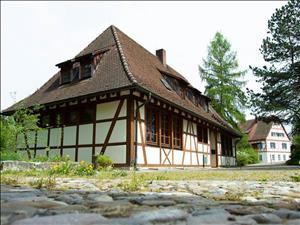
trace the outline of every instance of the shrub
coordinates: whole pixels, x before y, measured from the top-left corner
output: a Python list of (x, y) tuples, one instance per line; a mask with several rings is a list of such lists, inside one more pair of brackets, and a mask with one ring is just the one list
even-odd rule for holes
[(248, 138), (247, 134), (243, 134), (242, 138), (240, 140), (237, 145), (237, 165), (240, 166), (244, 166), (248, 164), (259, 163), (258, 152), (254, 149), (252, 147), (248, 142)]
[(99, 154), (96, 159), (96, 162), (97, 168), (106, 168), (111, 167), (113, 163), (111, 158), (109, 156), (105, 155), (104, 155)]
[(25, 161), (26, 159), (21, 155), (16, 152), (10, 151), (4, 150), (6, 151), (1, 151), (0, 154), (0, 160), (3, 161), (8, 160), (12, 160)]
[(93, 165), (87, 162), (82, 160), (83, 161), (80, 161), (79, 165), (76, 165), (74, 169), (74, 174), (79, 175), (83, 175), (83, 176), (85, 175), (89, 176), (95, 174), (95, 171), (93, 169)]
[(71, 173), (73, 165), (72, 165), (70, 161), (66, 161), (68, 162), (62, 162), (51, 167), (50, 171), (48, 172), (52, 175), (54, 174), (58, 174), (69, 175)]

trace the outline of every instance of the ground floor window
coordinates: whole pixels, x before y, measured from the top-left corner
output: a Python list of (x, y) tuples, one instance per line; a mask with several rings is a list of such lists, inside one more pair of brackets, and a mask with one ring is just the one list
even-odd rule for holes
[(232, 138), (229, 136), (222, 134), (221, 137), (221, 145), (222, 155), (227, 156), (233, 156), (232, 142)]
[(174, 115), (173, 119), (172, 124), (173, 122), (173, 144), (175, 148), (181, 148), (182, 138), (182, 121), (179, 117), (175, 117)]
[(170, 120), (170, 115), (168, 113), (162, 112), (161, 115), (161, 145), (166, 146), (170, 146), (170, 126), (171, 124), (169, 120)]
[(259, 160), (262, 161), (263, 159), (262, 160), (262, 155), (259, 155)]
[(275, 159), (275, 155), (273, 153), (272, 158), (273, 162)]
[(158, 111), (153, 108), (148, 108), (146, 112), (146, 139), (147, 143), (156, 144), (158, 144), (158, 115), (159, 117)]
[(182, 143), (182, 118), (173, 115), (166, 111), (164, 111), (154, 107), (146, 107), (146, 143), (153, 145), (159, 145), (159, 139), (162, 146), (171, 147), (171, 143), (174, 146), (172, 147), (181, 149)]
[(283, 158), (283, 160), (286, 160), (286, 155), (284, 153)]
[(281, 161), (281, 155), (279, 153), (278, 158), (278, 160)]
[(197, 125), (197, 136), (198, 142), (206, 143), (207, 145), (208, 141), (208, 128), (205, 126)]

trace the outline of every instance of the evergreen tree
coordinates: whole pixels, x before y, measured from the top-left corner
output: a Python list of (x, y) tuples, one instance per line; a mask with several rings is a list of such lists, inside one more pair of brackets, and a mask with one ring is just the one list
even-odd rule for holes
[(202, 80), (206, 81), (205, 94), (211, 99), (211, 103), (215, 110), (228, 122), (235, 128), (238, 128), (237, 123), (245, 121), (245, 114), (241, 111), (246, 104), (246, 96), (241, 89), (245, 84), (245, 82), (239, 79), (247, 72), (238, 70), (238, 62), (236, 58), (236, 52), (231, 51), (231, 45), (221, 33), (217, 32), (215, 35), (208, 48), (208, 54), (206, 60), (203, 59), (203, 66), (199, 66), (200, 76)]
[(260, 83), (263, 85), (260, 93), (256, 93), (250, 90), (249, 91), (252, 101), (253, 112), (260, 117), (267, 117), (271, 115), (274, 115), (279, 118), (281, 122), (292, 122), (294, 134), (296, 134), (296, 130), (299, 130), (296, 125), (296, 121), (300, 119), (300, 0), (292, 0), (276, 11), (268, 22), (268, 35), (263, 41), (260, 51), (268, 65), (262, 68), (254, 67), (250, 67)]

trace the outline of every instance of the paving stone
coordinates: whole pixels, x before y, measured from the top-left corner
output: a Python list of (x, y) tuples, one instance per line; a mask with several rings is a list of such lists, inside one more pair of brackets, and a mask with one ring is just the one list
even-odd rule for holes
[(254, 219), (257, 223), (262, 224), (279, 224), (283, 221), (276, 215), (272, 214), (268, 213), (269, 214), (261, 213), (263, 214), (259, 214), (249, 215), (250, 218)]
[(168, 224), (172, 224), (172, 222), (176, 221), (180, 222), (186, 221), (186, 219), (188, 215), (185, 211), (176, 209), (164, 208), (166, 209), (155, 210), (146, 212), (142, 212), (134, 215), (130, 218), (134, 220), (134, 221), (138, 221), (138, 223), (143, 224)]
[(66, 194), (60, 195), (55, 198), (55, 200), (61, 201), (66, 203), (69, 204), (73, 205), (74, 204), (81, 204), (83, 203), (83, 199), (79, 194), (73, 193), (75, 194)]
[(283, 219), (300, 219), (300, 212), (298, 211), (294, 211), (286, 209), (280, 209), (276, 211), (275, 210), (274, 214)]
[(94, 202), (112, 202), (113, 200), (114, 199), (110, 196), (106, 194), (98, 193), (100, 194), (90, 194), (87, 196), (87, 200), (88, 199)]
[(176, 204), (176, 202), (172, 200), (168, 200), (153, 199), (149, 200), (138, 200), (132, 201), (140, 205), (153, 206), (171, 206)]
[(247, 215), (251, 214), (266, 213), (271, 213), (275, 211), (276, 210), (272, 209), (262, 206), (230, 206), (226, 207), (225, 205), (225, 209), (230, 213), (236, 215)]
[(92, 205), (90, 211), (94, 213), (98, 213), (104, 216), (109, 217), (127, 217), (131, 215), (133, 211), (136, 206), (135, 206), (127, 201), (116, 201), (112, 202), (105, 202), (99, 203), (95, 205)]
[(99, 224), (99, 225), (103, 224), (107, 224), (107, 219), (100, 215), (96, 214), (60, 214), (62, 215), (49, 216), (39, 217), (35, 217), (19, 220), (11, 224), (14, 225), (56, 225), (60, 224), (65, 225), (94, 225)]

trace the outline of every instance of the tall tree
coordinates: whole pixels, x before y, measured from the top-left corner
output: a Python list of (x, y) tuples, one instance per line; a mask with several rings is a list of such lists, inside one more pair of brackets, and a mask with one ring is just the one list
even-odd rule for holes
[(236, 52), (231, 50), (231, 45), (229, 42), (221, 33), (217, 32), (215, 35), (208, 48), (208, 54), (206, 60), (203, 58), (203, 65), (199, 67), (200, 76), (202, 80), (206, 81), (205, 92), (210, 99), (211, 97), (211, 103), (215, 110), (227, 121), (234, 127), (238, 129), (237, 123), (245, 121), (245, 116), (242, 110), (245, 106), (247, 101), (246, 94), (240, 89), (246, 84), (241, 79), (246, 72), (238, 69), (239, 65), (236, 56)]
[(261, 93), (256, 93), (251, 90), (249, 92), (251, 96), (253, 111), (257, 116), (266, 117), (273, 115), (279, 118), (281, 122), (291, 122), (293, 125), (293, 131), (300, 130), (296, 126), (296, 121), (300, 119), (300, 0), (290, 0), (287, 4), (276, 10), (268, 22), (268, 34), (261, 46), (260, 51), (268, 65), (262, 68), (254, 67), (250, 67), (260, 83), (262, 84)]

